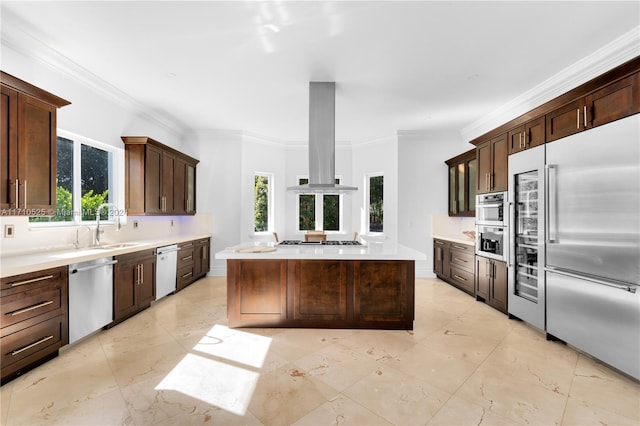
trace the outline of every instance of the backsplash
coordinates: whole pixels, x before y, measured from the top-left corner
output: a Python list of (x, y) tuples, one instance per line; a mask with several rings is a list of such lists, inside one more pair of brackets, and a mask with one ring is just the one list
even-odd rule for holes
[[(432, 235), (437, 235), (443, 237), (453, 237), (462, 239), (469, 238), (462, 233), (464, 232), (475, 231), (475, 218), (471, 217), (450, 217), (445, 214), (437, 214), (431, 216), (431, 223)], [(473, 241), (470, 237), (468, 241)]]
[[(55, 227), (29, 226), (28, 217), (0, 217), (0, 254), (4, 256), (32, 252), (73, 248), (77, 236), (80, 247), (87, 247), (92, 244), (95, 225), (67, 226)], [(111, 243), (144, 240), (170, 236), (201, 234), (211, 234), (212, 228), (212, 218), (210, 214), (197, 214), (193, 216), (129, 216), (126, 225), (122, 225), (119, 232), (114, 224), (105, 224), (103, 229), (106, 231), (100, 236), (103, 243)], [(5, 237), (5, 225), (14, 225), (14, 235), (11, 239)]]

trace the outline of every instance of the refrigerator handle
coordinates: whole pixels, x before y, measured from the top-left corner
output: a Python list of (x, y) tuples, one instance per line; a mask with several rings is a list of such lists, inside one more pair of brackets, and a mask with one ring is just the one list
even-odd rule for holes
[(557, 165), (549, 165), (545, 165), (545, 175), (546, 210), (547, 225), (546, 230), (546, 243), (558, 243), (557, 226)]
[(509, 231), (508, 239), (509, 243), (507, 244), (508, 250), (506, 254), (507, 264), (508, 267), (512, 267), (514, 265), (515, 261), (514, 257), (515, 253), (515, 235), (516, 231), (515, 216), (515, 202), (508, 202), (509, 219), (505, 222), (508, 224), (508, 233)]

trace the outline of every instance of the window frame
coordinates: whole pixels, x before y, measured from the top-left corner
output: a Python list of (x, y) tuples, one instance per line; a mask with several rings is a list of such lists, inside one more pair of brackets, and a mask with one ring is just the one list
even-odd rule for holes
[(77, 227), (82, 226), (95, 225), (97, 220), (82, 220), (81, 191), (81, 155), (82, 145), (102, 150), (109, 153), (109, 182), (110, 202), (114, 203), (118, 209), (108, 208), (109, 218), (100, 222), (106, 224), (116, 224), (116, 213), (127, 215), (124, 206), (124, 149), (108, 144), (61, 129), (56, 129), (56, 144), (58, 137), (73, 141), (73, 161), (72, 168), (73, 172), (72, 195), (72, 221), (29, 222), (28, 227), (33, 228)]
[[(296, 228), (296, 232), (300, 234), (305, 234), (308, 230), (304, 230), (300, 229), (300, 195), (315, 195), (315, 231), (322, 231), (324, 226), (324, 195), (337, 195), (339, 198), (339, 209), (338, 216), (339, 226), (338, 230), (325, 230), (325, 234), (330, 234), (337, 235), (345, 233), (344, 226), (344, 194), (337, 192), (310, 193), (301, 192), (296, 194), (296, 220), (297, 224)], [(301, 179), (309, 179), (309, 175), (296, 175), (296, 184), (299, 185)], [(334, 179), (341, 183), (342, 179), (342, 175), (336, 175)]]
[[(275, 183), (274, 185), (275, 175), (273, 172), (265, 172), (255, 171), (252, 178), (254, 195), (252, 198), (253, 209), (252, 210), (253, 217), (252, 218), (253, 228), (252, 226), (253, 235), (260, 236), (271, 234), (275, 231)], [(255, 231), (255, 205), (256, 201), (255, 196), (255, 178), (258, 176), (264, 176), (268, 178), (267, 207), (267, 214), (268, 218), (267, 223), (267, 231)]]
[(370, 173), (365, 173), (365, 188), (364, 195), (365, 217), (365, 234), (375, 236), (384, 236), (384, 206), (383, 209), (383, 232), (371, 231), (370, 229), (371, 225), (370, 221), (371, 209), (371, 202), (370, 198), (371, 186), (371, 178), (378, 177), (382, 177), (383, 181), (383, 207), (384, 205), (384, 180), (385, 174), (382, 172), (374, 172)]

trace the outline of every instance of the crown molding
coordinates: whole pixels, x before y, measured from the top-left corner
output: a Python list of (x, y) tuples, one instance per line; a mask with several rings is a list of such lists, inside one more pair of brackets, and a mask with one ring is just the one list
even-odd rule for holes
[(637, 26), (613, 41), (546, 80), (504, 105), (480, 119), (463, 128), (460, 133), (465, 141), (470, 141), (531, 110), (626, 62), (640, 55), (640, 26)]
[[(11, 49), (29, 59), (42, 63), (56, 73), (73, 81), (80, 83), (92, 91), (108, 99), (125, 108), (135, 111), (138, 115), (177, 136), (184, 134), (187, 130), (186, 126), (171, 116), (154, 111), (150, 111), (149, 108), (122, 91), (73, 61), (31, 34), (16, 23), (17, 19), (12, 20), (13, 16), (4, 16), (2, 20), (2, 30), (0, 36), (0, 44), (4, 47)], [(8, 11), (2, 10), (3, 15), (8, 15)]]

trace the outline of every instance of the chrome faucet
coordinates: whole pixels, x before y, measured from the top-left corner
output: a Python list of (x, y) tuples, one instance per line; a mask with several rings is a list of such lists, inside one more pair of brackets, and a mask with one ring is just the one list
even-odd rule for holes
[[(95, 237), (94, 239), (96, 247), (100, 245), (100, 234), (104, 233), (104, 229), (100, 229), (100, 217), (102, 209), (105, 207), (111, 206), (117, 209), (117, 206), (113, 203), (104, 203), (100, 205), (96, 211), (96, 222)], [(119, 216), (117, 220), (118, 222), (118, 230), (120, 227), (120, 221)]]

